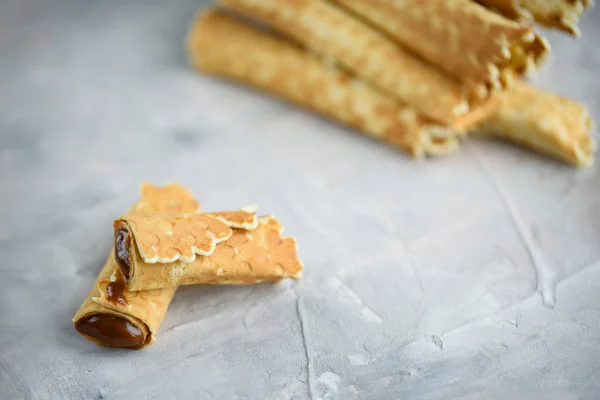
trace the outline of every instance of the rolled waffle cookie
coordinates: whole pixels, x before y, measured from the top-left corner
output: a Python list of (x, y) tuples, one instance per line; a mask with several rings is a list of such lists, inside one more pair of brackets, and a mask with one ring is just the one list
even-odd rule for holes
[(323, 62), (286, 40), (272, 36), (217, 11), (207, 11), (196, 18), (191, 26), (187, 42), (188, 53), (192, 64), (201, 71), (237, 81), (250, 85), (312, 110), (357, 129), (372, 137), (405, 150), (416, 157), (449, 153), (458, 147), (457, 133), (451, 129), (429, 121), (418, 114), (414, 109), (378, 92), (368, 85), (331, 66), (325, 66)]
[(493, 12), (470, 0), (431, 0), (423, 1), (401, 0), (330, 0), (385, 32), (399, 43), (458, 79), (470, 87), (476, 97), (484, 98), (510, 85), (515, 74), (522, 75), (536, 70), (545, 59), (549, 50), (549, 45), (544, 39), (536, 35), (532, 27), (515, 22)]
[[(433, 120), (457, 129), (465, 129), (482, 117), (481, 110), (476, 110), (488, 98), (473, 98), (458, 80), (412, 54), (381, 33), (338, 7), (323, 0), (219, 0), (219, 4), (245, 15), (259, 20), (302, 45), (312, 52), (338, 63), (357, 77), (364, 80), (379, 90), (413, 107), (421, 114)], [(490, 12), (495, 18), (502, 18)]]
[(593, 6), (593, 0), (477, 0), (478, 2), (507, 16), (514, 19), (534, 19), (541, 24), (552, 28), (556, 28), (567, 32), (575, 36), (579, 36), (580, 32), (578, 27), (579, 19), (584, 12)]
[(524, 82), (515, 82), (515, 87), (502, 98), (500, 106), (494, 115), (479, 126), (475, 133), (491, 135), (499, 137), (579, 167), (591, 165), (596, 147), (592, 133), (594, 126), (593, 122), (585, 106), (552, 93), (546, 92), (536, 88)]
[(118, 264), (130, 290), (144, 290), (193, 284), (252, 284), (265, 281), (278, 281), (286, 277), (299, 279), (303, 266), (297, 256), (297, 244), (293, 237), (282, 237), (283, 226), (273, 216), (257, 217), (254, 212), (241, 210), (232, 212), (172, 215), (125, 215), (115, 221), (115, 252)]
[[(78, 332), (90, 340), (104, 346), (133, 349), (139, 349), (154, 342), (159, 328), (175, 292), (176, 287), (136, 292), (131, 292), (127, 288), (114, 257), (114, 251), (111, 251), (107, 261), (100, 273), (90, 293), (73, 318), (74, 325)], [(158, 187), (147, 183), (142, 186), (141, 199), (131, 208), (133, 214), (199, 212), (199, 205), (189, 192), (181, 186), (174, 184)]]

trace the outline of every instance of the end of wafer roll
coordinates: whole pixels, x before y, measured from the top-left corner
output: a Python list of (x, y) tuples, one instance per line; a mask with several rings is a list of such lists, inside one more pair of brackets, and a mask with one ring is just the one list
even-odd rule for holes
[(585, 167), (593, 164), (596, 145), (593, 135), (595, 125), (586, 107), (578, 103), (555, 94), (540, 90), (524, 82), (515, 82), (515, 87), (502, 98), (501, 105), (493, 116), (484, 122), (475, 130), (475, 134), (483, 134), (501, 138), (557, 159), (577, 167)]
[(475, 0), (478, 2), (510, 18), (517, 20), (534, 20), (547, 27), (559, 29), (564, 31), (574, 36), (580, 36), (580, 31), (578, 25), (580, 17), (595, 4), (592, 0), (504, 0)]
[(532, 31), (523, 37), (520, 45), (518, 46), (511, 47), (511, 59), (508, 71), (520, 76), (525, 76), (539, 71), (549, 58), (551, 51), (550, 43), (543, 37), (538, 34), (534, 31)]
[(549, 0), (545, 1), (533, 0), (523, 0), (522, 6), (530, 10), (537, 22), (545, 26), (562, 30), (574, 36), (578, 37), (581, 33), (578, 26), (580, 18), (584, 13), (594, 5), (593, 0)]
[[(156, 341), (156, 335), (177, 287), (139, 292), (132, 292), (127, 289), (112, 251), (111, 252), (92, 289), (72, 320), (76, 330), (88, 339), (102, 346), (131, 349), (139, 349)], [(200, 206), (187, 189), (174, 183), (170, 183), (162, 187), (144, 183), (141, 188), (141, 198), (132, 207), (130, 212), (149, 214), (157, 212), (171, 213), (198, 212)]]
[[(160, 325), (166, 306), (172, 298), (174, 291), (166, 291), (158, 296), (152, 295), (149, 300), (138, 298), (137, 294), (133, 295), (125, 290), (122, 282), (111, 282), (111, 275), (115, 270), (116, 266), (112, 254), (102, 270), (90, 294), (72, 319), (75, 329), (88, 340), (105, 347), (140, 349), (150, 344), (156, 340), (153, 328), (158, 329), (154, 323)], [(154, 309), (163, 309), (161, 315), (151, 314)]]
[(271, 262), (276, 266), (275, 271), (275, 275), (281, 278), (285, 277), (297, 280), (302, 277), (304, 266), (303, 262), (297, 257), (298, 249), (298, 245), (296, 239), (291, 236), (283, 236), (284, 228), (280, 221), (273, 215), (265, 215), (258, 218), (258, 226), (254, 234), (262, 237), (262, 241), (271, 252)]

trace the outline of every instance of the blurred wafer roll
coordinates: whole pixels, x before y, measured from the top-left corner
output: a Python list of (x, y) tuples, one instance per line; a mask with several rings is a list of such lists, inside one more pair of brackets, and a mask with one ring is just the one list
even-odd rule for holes
[(586, 108), (581, 104), (554, 94), (536, 88), (524, 82), (515, 82), (514, 88), (503, 97), (496, 113), (478, 127), (475, 133), (484, 134), (499, 137), (579, 167), (590, 166), (593, 161), (596, 144), (592, 136), (594, 124)]
[[(115, 260), (114, 252), (112, 250), (91, 291), (73, 318), (74, 327), (86, 338), (103, 346), (132, 349), (139, 349), (154, 342), (156, 335), (176, 290), (175, 287), (153, 290), (134, 292), (128, 290)], [(139, 214), (197, 212), (200, 207), (198, 203), (186, 189), (176, 184), (169, 184), (161, 188), (145, 182), (141, 189), (141, 198), (131, 209), (131, 213)]]
[(379, 90), (415, 108), (420, 114), (433, 120), (457, 129), (465, 129), (475, 122), (472, 114), (481, 115), (476, 109), (486, 100), (488, 96), (476, 97), (456, 79), (435, 66), (421, 59), (397, 44), (382, 33), (338, 7), (323, 0), (219, 0), (219, 4), (242, 14), (260, 21), (319, 55), (323, 56), (340, 65)]
[(556, 28), (567, 32), (575, 36), (579, 36), (580, 32), (578, 27), (579, 19), (584, 12), (593, 6), (593, 0), (476, 0), (481, 4), (498, 11), (504, 15), (514, 19), (534, 19), (541, 24), (552, 28)]
[(549, 45), (545, 40), (536, 34), (531, 26), (520, 24), (495, 13), (470, 0), (431, 0), (423, 1), (401, 0), (330, 0), (385, 32), (399, 43), (458, 79), (470, 87), (475, 96), (484, 98), (510, 85), (514, 75), (522, 75), (536, 70), (543, 62), (549, 51)]
[(240, 211), (198, 214), (166, 215), (156, 214), (145, 216), (131, 214), (120, 217), (115, 223), (115, 247), (118, 253), (116, 259), (130, 290), (145, 290), (193, 284), (251, 284), (267, 281), (278, 281), (286, 277), (299, 279), (303, 266), (297, 256), (297, 244), (293, 237), (282, 237), (283, 226), (273, 216), (257, 217), (253, 211)]
[(318, 59), (288, 41), (265, 33), (218, 11), (208, 11), (197, 16), (191, 26), (187, 41), (187, 48), (191, 62), (198, 70), (250, 85), (315, 111), (327, 117), (341, 122), (359, 130), (372, 137), (405, 150), (416, 157), (449, 153), (458, 146), (457, 133), (449, 128), (433, 123), (422, 117), (413, 108), (400, 103), (331, 66), (327, 67)]

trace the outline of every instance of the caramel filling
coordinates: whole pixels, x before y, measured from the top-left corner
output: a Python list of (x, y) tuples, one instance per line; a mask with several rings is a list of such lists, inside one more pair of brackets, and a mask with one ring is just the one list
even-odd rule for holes
[(110, 302), (116, 305), (127, 306), (128, 304), (125, 297), (123, 293), (125, 289), (125, 285), (123, 281), (119, 279), (113, 282), (109, 282), (107, 289), (107, 297)]
[(130, 279), (130, 259), (129, 261), (131, 239), (128, 231), (124, 229), (121, 229), (116, 232), (115, 237), (115, 259), (119, 267), (126, 279)]
[(96, 313), (81, 319), (75, 323), (75, 328), (82, 334), (96, 339), (105, 345), (118, 348), (137, 349), (143, 347), (145, 340), (142, 331), (128, 321), (127, 319), (109, 314), (103, 313)]

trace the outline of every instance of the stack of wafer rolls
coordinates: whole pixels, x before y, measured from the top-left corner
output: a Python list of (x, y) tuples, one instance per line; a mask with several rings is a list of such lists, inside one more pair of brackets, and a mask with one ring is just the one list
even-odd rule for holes
[[(415, 108), (376, 88), (368, 82), (303, 48), (298, 43), (247, 23), (220, 10), (209, 10), (199, 14), (192, 23), (187, 40), (187, 49), (192, 65), (202, 72), (219, 76), (258, 88), (284, 99), (316, 111), (325, 116), (355, 128), (369, 136), (403, 149), (416, 157), (446, 154), (458, 148), (458, 142), (464, 132), (431, 120), (419, 113)], [(483, 111), (482, 121), (471, 127), (469, 132), (498, 136), (577, 166), (586, 166), (592, 162), (595, 146), (591, 135), (593, 124), (585, 107), (577, 103), (537, 89), (516, 79), (511, 89), (507, 89)]]
[(578, 27), (578, 23), (581, 16), (584, 12), (593, 6), (593, 0), (476, 0), (481, 4), (496, 10), (505, 15), (516, 20), (533, 20), (545, 26), (562, 30), (576, 36), (580, 36), (580, 31)]
[(549, 45), (543, 38), (536, 34), (531, 25), (524, 25), (502, 17), (470, 0), (431, 0), (423, 1), (393, 0), (330, 0), (385, 32), (397, 42), (459, 80), (473, 90), (478, 97), (483, 98), (509, 87), (513, 79), (535, 71), (542, 65), (549, 52)]
[(282, 236), (283, 227), (274, 216), (257, 217), (254, 210), (247, 209), (229, 212), (199, 213), (199, 205), (185, 188), (175, 184), (159, 187), (144, 183), (141, 198), (129, 212), (114, 222), (115, 246), (88, 296), (73, 318), (75, 329), (88, 339), (104, 346), (131, 349), (140, 349), (154, 342), (159, 328), (178, 286), (185, 284), (251, 284), (267, 281), (277, 281), (287, 277), (299, 279), (303, 266), (297, 256), (297, 246), (294, 238)]
[(191, 26), (187, 46), (192, 64), (202, 71), (251, 85), (313, 110), (364, 132), (371, 136), (401, 148), (416, 157), (448, 153), (458, 148), (457, 131), (423, 117), (413, 108), (375, 90), (367, 83), (346, 72), (341, 70), (288, 41), (260, 30), (219, 11), (212, 10), (200, 14)]
[[(420, 114), (432, 120), (459, 130), (468, 129), (487, 115), (482, 109), (488, 109), (485, 101), (491, 101), (489, 92), (479, 91), (479, 96), (443, 70), (419, 58), (389, 38), (339, 7), (323, 0), (282, 1), (278, 0), (218, 0), (219, 4), (244, 15), (260, 21), (315, 53), (339, 64), (358, 78), (367, 81), (378, 90), (412, 107)], [(502, 35), (509, 36), (508, 45), (487, 57), (495, 56), (501, 61), (510, 57), (509, 45), (529, 38), (533, 33), (511, 21), (505, 20), (510, 24), (516, 25), (518, 29), (502, 31)], [(497, 87), (503, 78), (497, 76)], [(445, 63), (452, 63), (452, 59), (446, 58)], [(491, 17), (502, 18), (490, 12)], [(487, 64), (482, 69), (491, 70)], [(483, 7), (475, 5), (485, 11)], [(445, 55), (449, 55), (446, 48)]]

